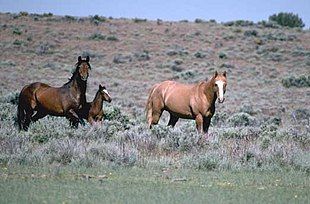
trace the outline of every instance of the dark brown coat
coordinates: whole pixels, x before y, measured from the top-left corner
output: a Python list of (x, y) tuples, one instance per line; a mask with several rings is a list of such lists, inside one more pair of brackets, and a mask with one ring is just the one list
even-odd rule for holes
[(87, 79), (89, 75), (89, 71), (91, 68), (89, 62), (89, 56), (85, 60), (78, 56), (78, 61), (76, 64), (76, 68), (71, 78), (67, 83), (60, 87), (52, 87), (44, 83), (38, 82), (33, 83), (25, 86), (22, 90), (19, 96), (18, 113), (17, 112), (19, 128), (27, 131), (29, 125), (31, 121), (35, 121), (46, 116), (46, 115), (61, 116), (67, 117), (74, 126), (77, 127), (79, 120), (79, 118), (76, 112), (86, 103), (86, 93)]

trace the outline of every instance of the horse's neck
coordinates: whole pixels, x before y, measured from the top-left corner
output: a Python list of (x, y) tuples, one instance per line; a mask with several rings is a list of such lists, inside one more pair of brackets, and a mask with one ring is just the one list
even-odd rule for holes
[(209, 102), (211, 102), (212, 105), (214, 105), (217, 98), (216, 92), (215, 94), (213, 87), (214, 89), (214, 81), (211, 79), (206, 82), (203, 82), (203, 91)]
[(86, 82), (79, 79), (78, 78), (77, 74), (74, 74), (68, 83), (63, 86), (68, 86), (72, 93), (73, 92), (74, 92), (81, 97), (81, 103), (84, 104), (86, 103)]
[(97, 92), (95, 97), (92, 103), (92, 107), (93, 107), (97, 108), (95, 109), (99, 111), (102, 109), (103, 103), (103, 99), (102, 95), (98, 92)]

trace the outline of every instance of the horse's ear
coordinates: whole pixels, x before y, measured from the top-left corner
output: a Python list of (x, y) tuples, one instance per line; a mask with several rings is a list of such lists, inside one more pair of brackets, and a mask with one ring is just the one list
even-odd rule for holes
[(218, 76), (218, 72), (216, 71), (215, 70), (214, 77), (214, 78)]
[(78, 62), (81, 62), (82, 61), (82, 57), (80, 55), (78, 58)]
[(100, 84), (99, 83), (99, 88), (100, 90), (103, 89), (102, 85)]
[(88, 55), (86, 58), (86, 62), (89, 62), (90, 61), (90, 57)]
[(223, 75), (226, 79), (226, 71), (225, 72), (224, 70)]

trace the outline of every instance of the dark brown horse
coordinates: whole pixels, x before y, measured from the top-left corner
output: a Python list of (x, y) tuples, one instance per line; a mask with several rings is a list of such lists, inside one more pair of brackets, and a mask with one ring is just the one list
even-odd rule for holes
[(211, 119), (215, 112), (215, 103), (217, 98), (220, 103), (224, 102), (224, 94), (226, 90), (227, 83), (226, 72), (219, 74), (215, 72), (214, 76), (207, 81), (203, 81), (196, 84), (183, 84), (173, 81), (165, 81), (154, 85), (150, 91), (146, 107), (148, 124), (150, 128), (155, 124), (157, 124), (164, 110), (168, 111), (170, 114), (170, 119), (168, 125), (174, 127), (179, 118), (189, 119), (193, 119), (196, 121), (196, 125), (198, 132), (203, 132), (207, 134)]
[(76, 112), (86, 103), (86, 93), (87, 81), (91, 67), (89, 63), (89, 57), (83, 60), (80, 55), (76, 64), (76, 68), (72, 76), (67, 83), (60, 87), (52, 87), (44, 83), (38, 82), (33, 83), (25, 86), (22, 90), (19, 96), (18, 112), (17, 113), (19, 128), (24, 130), (28, 130), (29, 125), (31, 121), (35, 121), (48, 115), (57, 116), (63, 116), (69, 119), (72, 124), (77, 127), (79, 120), (79, 118)]
[(93, 101), (91, 102), (87, 102), (83, 108), (77, 112), (80, 118), (86, 119), (91, 125), (93, 125), (98, 122), (102, 121), (104, 114), (103, 110), (102, 109), (103, 105), (103, 101), (106, 101), (110, 103), (112, 100), (108, 92), (105, 87), (106, 86), (99, 85), (99, 88), (97, 92)]

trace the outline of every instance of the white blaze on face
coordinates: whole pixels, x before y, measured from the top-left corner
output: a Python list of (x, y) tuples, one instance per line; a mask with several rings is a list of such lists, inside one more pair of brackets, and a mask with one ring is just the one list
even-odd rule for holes
[(110, 96), (110, 95), (106, 89), (105, 89), (102, 91), (108, 95), (108, 97), (112, 98)]
[(217, 84), (219, 91), (218, 89), (219, 93), (219, 97), (218, 95), (219, 98), (219, 101), (222, 102), (223, 102), (224, 98), (224, 82), (220, 80), (216, 81), (215, 84)]

